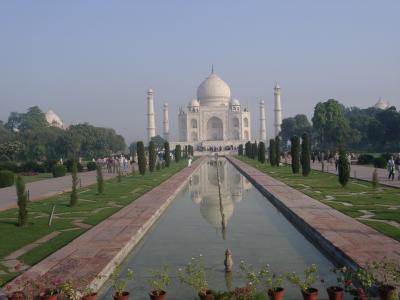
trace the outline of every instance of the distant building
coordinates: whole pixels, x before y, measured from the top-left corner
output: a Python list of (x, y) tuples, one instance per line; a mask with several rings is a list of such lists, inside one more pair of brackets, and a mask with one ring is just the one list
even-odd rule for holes
[(61, 119), (54, 111), (50, 110), (49, 111), (45, 113), (46, 121), (48, 122), (50, 126), (56, 127), (61, 129), (65, 129), (65, 127)]
[(378, 101), (374, 106), (374, 108), (384, 110), (388, 109), (390, 106), (389, 102), (385, 101), (381, 98), (380, 97)]

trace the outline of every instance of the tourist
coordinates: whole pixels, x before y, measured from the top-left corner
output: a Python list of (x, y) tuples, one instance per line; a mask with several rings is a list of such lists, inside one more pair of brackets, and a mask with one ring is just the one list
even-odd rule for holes
[(399, 153), (396, 158), (395, 163), (395, 170), (398, 174), (398, 180), (400, 180), (400, 153)]
[(393, 159), (393, 156), (391, 156), (391, 157), (388, 161), (387, 167), (388, 169), (389, 174), (388, 177), (389, 181), (391, 178), (392, 182), (394, 180), (395, 172), (395, 163)]
[(190, 168), (192, 163), (192, 159), (193, 159), (191, 155), (189, 155), (188, 158), (188, 167)]
[(339, 156), (337, 152), (336, 152), (334, 157), (335, 165), (336, 173), (338, 170), (339, 160)]

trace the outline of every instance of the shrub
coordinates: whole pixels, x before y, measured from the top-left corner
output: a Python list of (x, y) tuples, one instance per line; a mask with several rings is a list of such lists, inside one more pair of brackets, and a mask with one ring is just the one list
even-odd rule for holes
[(344, 150), (340, 148), (339, 153), (338, 172), (339, 181), (343, 188), (344, 187), (347, 185), (350, 175), (350, 165), (348, 161), (347, 156)]
[(275, 148), (276, 146), (275, 155), (276, 161), (275, 165), (279, 167), (280, 165), (281, 154), (280, 147), (280, 140), (279, 136), (276, 136), (275, 141)]
[(258, 159), (263, 165), (265, 162), (265, 146), (264, 142), (260, 142), (258, 148)]
[(310, 160), (311, 151), (310, 150), (310, 144), (309, 135), (305, 133), (302, 136), (301, 152), (301, 156), (302, 174), (303, 176), (307, 176), (309, 175), (311, 171)]
[(374, 156), (369, 154), (360, 154), (358, 158), (358, 164), (363, 165), (369, 164), (373, 164), (374, 160)]
[(96, 170), (96, 162), (90, 161), (87, 163), (87, 169), (88, 171), (92, 171)]
[(144, 145), (142, 141), (138, 141), (140, 142), (137, 142), (137, 148), (138, 162), (139, 172), (142, 176), (143, 175), (145, 174), (147, 162), (146, 159)]
[(64, 165), (60, 165), (56, 164), (58, 165), (54, 165), (52, 169), (52, 173), (54, 178), (65, 176), (67, 171), (66, 167)]
[(181, 145), (176, 145), (175, 150), (175, 161), (178, 162), (180, 161), (181, 157)]
[(25, 172), (30, 172), (45, 173), (47, 170), (45, 165), (42, 165), (35, 161), (28, 161), (21, 164), (21, 166), (19, 168), (20, 171)]
[(375, 168), (372, 175), (372, 185), (375, 190), (379, 185), (379, 181), (377, 169)]
[(238, 155), (243, 156), (243, 144), (240, 144), (238, 147)]
[(258, 155), (258, 147), (257, 142), (254, 142), (251, 146), (251, 158), (253, 159), (257, 159)]
[(252, 149), (251, 144), (249, 140), (247, 143), (246, 141), (245, 148), (245, 153), (246, 157), (249, 157), (250, 159), (251, 155), (251, 147)]
[(0, 188), (11, 186), (14, 184), (15, 176), (13, 172), (8, 170), (4, 170), (0, 171)]
[(6, 170), (11, 171), (15, 173), (17, 173), (19, 170), (18, 164), (14, 162), (8, 161), (2, 161), (4, 162), (0, 162), (0, 170)]
[(300, 167), (300, 138), (297, 136), (292, 136), (290, 140), (291, 140), (291, 158), (292, 162), (291, 165), (293, 174), (295, 174), (299, 173)]
[(164, 155), (165, 166), (168, 167), (170, 166), (171, 159), (170, 152), (170, 147), (169, 142), (165, 142), (164, 145), (165, 154)]
[(383, 157), (379, 157), (374, 159), (374, 167), (377, 168), (386, 168), (387, 164), (387, 160)]
[(100, 164), (96, 164), (96, 170), (97, 188), (98, 194), (102, 194), (104, 191), (104, 183), (102, 167)]
[(272, 167), (276, 165), (276, 150), (275, 141), (274, 139), (270, 139), (269, 144), (269, 161)]
[(58, 162), (58, 160), (54, 160), (54, 159), (52, 160), (48, 160), (43, 163), (43, 165), (46, 171), (47, 172), (51, 173), (52, 171), (53, 166), (57, 164)]
[(17, 176), (16, 182), (17, 202), (19, 208), (18, 215), (18, 225), (20, 226), (24, 226), (27, 224), (28, 220), (28, 213), (27, 211), (28, 199), (24, 182), (22, 176)]
[(149, 152), (149, 171), (152, 172), (154, 171), (156, 162), (156, 152), (155, 145), (154, 141), (150, 141), (148, 150)]
[(77, 166), (77, 162), (73, 160), (71, 176), (72, 178), (72, 191), (70, 197), (70, 205), (71, 207), (77, 205), (78, 201), (78, 195), (77, 190), (78, 180), (77, 171), (78, 173)]
[[(67, 159), (64, 163), (63, 162), (64, 166), (66, 166), (67, 170), (67, 172), (72, 172), (72, 167), (75, 160), (73, 159)], [(81, 163), (77, 162), (77, 170), (78, 172), (82, 172), (83, 171), (83, 167)]]

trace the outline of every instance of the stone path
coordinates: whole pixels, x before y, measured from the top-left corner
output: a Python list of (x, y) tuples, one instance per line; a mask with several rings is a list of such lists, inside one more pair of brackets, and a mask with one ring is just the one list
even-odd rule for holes
[[(66, 176), (42, 180), (26, 184), (26, 187), (29, 192), (30, 201), (36, 201), (66, 192), (70, 191), (72, 182), (70, 174)], [(0, 211), (12, 208), (17, 207), (17, 198), (15, 186), (10, 186), (12, 187), (0, 188)], [(81, 180), (82, 187), (90, 185), (96, 183), (96, 171), (91, 171), (87, 172), (78, 173), (78, 176)], [(114, 173), (108, 173), (103, 170), (103, 175), (105, 180), (113, 178), (118, 174)]]
[(99, 288), (115, 268), (130, 252), (162, 214), (181, 189), (188, 181), (193, 172), (200, 166), (205, 158), (200, 158), (194, 161), (191, 168), (185, 168), (113, 215), (89, 230), (64, 247), (49, 256), (6, 285), (6, 291), (18, 290), (18, 282), (21, 277), (34, 279), (44, 275), (54, 279), (61, 278), (65, 280), (69, 278), (78, 278), (82, 284), (89, 282), (94, 289)]
[(384, 235), (346, 215), (294, 189), (256, 169), (232, 157), (227, 157), (261, 192), (267, 196), (294, 225), (314, 242), (328, 253), (341, 264), (345, 264), (354, 268), (358, 266), (363, 266), (368, 262), (381, 259), (386, 256), (400, 261), (400, 243)]
[[(372, 180), (372, 175), (375, 168), (367, 166), (355, 165), (351, 165), (350, 177), (370, 181)], [(395, 174), (395, 181), (388, 180), (388, 173), (386, 169), (381, 169), (377, 168), (379, 181), (382, 184), (389, 186), (400, 188), (400, 182), (398, 179), (398, 173)], [(324, 167), (325, 171), (333, 174), (337, 174), (334, 163), (332, 164), (325, 162)], [(320, 171), (322, 170), (322, 164), (318, 162), (311, 163), (311, 168)]]

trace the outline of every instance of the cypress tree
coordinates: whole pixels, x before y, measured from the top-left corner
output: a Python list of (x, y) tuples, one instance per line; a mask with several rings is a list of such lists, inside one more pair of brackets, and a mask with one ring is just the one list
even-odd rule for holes
[(263, 165), (265, 162), (265, 144), (264, 142), (260, 142), (258, 148), (258, 159)]
[(245, 147), (245, 153), (246, 157), (249, 157), (250, 159), (251, 155), (251, 144), (248, 140), (248, 142), (246, 142)]
[(378, 176), (377, 169), (375, 168), (372, 175), (372, 185), (375, 190), (379, 185), (379, 180)]
[(258, 149), (257, 142), (255, 142), (252, 144), (251, 157), (252, 159), (256, 159), (258, 155)]
[(164, 145), (165, 155), (164, 153), (165, 166), (168, 167), (170, 166), (171, 159), (170, 152), (170, 147), (169, 142), (165, 142)]
[(310, 162), (310, 154), (311, 156), (310, 149), (310, 142), (309, 137), (307, 133), (304, 133), (302, 136), (301, 152), (301, 156), (302, 172), (303, 176), (308, 176), (311, 171)]
[(156, 162), (156, 152), (155, 145), (154, 141), (150, 141), (149, 144), (149, 149), (148, 147), (149, 155), (149, 171), (152, 172), (154, 171)]
[(238, 154), (239, 156), (243, 156), (243, 144), (240, 144), (238, 147)]
[(179, 145), (176, 145), (175, 150), (175, 161), (178, 162), (180, 161), (181, 157), (181, 145), (177, 144)]
[(300, 138), (297, 136), (292, 136), (290, 140), (291, 140), (291, 157), (292, 161), (291, 165), (293, 174), (295, 174), (299, 173), (300, 167)]
[(142, 175), (144, 175), (146, 171), (146, 167), (147, 163), (145, 153), (144, 143), (142, 141), (138, 141), (140, 142), (137, 142), (137, 147), (138, 163), (139, 173)]
[(24, 181), (22, 177), (23, 176), (18, 175), (16, 178), (16, 189), (18, 202), (17, 203), (19, 208), (18, 213), (18, 226), (23, 226), (27, 225), (28, 219), (28, 213), (27, 209), (28, 201), (25, 185)]
[(102, 194), (104, 191), (104, 184), (103, 173), (101, 165), (98, 162), (96, 165), (96, 171), (97, 177), (96, 175), (97, 183), (97, 188), (98, 194)]
[(72, 176), (72, 189), (70, 197), (70, 206), (72, 207), (78, 204), (78, 195), (77, 190), (78, 180), (77, 171), (78, 173), (77, 164), (75, 158), (72, 163), (71, 178)]
[(279, 167), (280, 165), (281, 154), (280, 147), (280, 140), (279, 136), (276, 136), (275, 139), (275, 148), (276, 146), (275, 155), (276, 161), (275, 166)]
[(269, 146), (269, 159), (271, 166), (275, 166), (276, 162), (276, 150), (275, 141), (274, 139), (270, 139)]
[(347, 185), (350, 175), (350, 166), (348, 161), (347, 156), (344, 150), (340, 148), (339, 153), (338, 172), (339, 181), (343, 188), (344, 187)]

